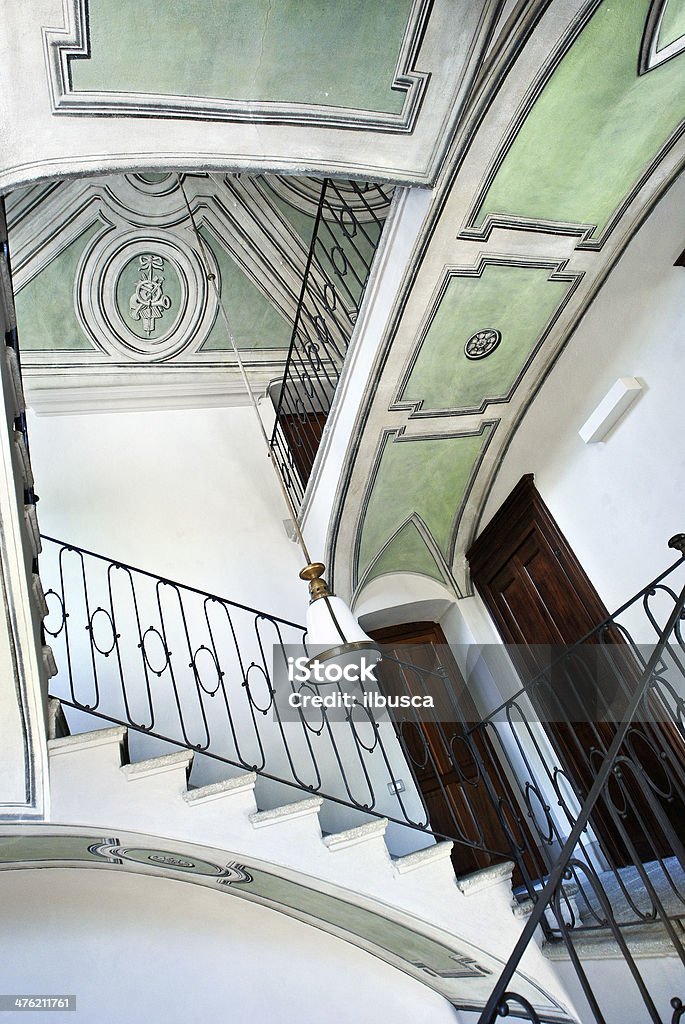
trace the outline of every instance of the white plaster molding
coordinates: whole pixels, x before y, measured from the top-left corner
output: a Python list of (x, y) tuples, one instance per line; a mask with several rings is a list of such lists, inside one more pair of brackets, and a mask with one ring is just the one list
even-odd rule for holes
[[(137, 229), (132, 231), (109, 233), (97, 239), (84, 253), (80, 261), (74, 284), (75, 309), (84, 334), (92, 339), (95, 345), (115, 358), (127, 357), (133, 360), (147, 362), (169, 359), (188, 347), (191, 340), (194, 348), (200, 348), (207, 338), (216, 319), (218, 304), (215, 290), (208, 287), (204, 267), (191, 247), (182, 245), (174, 236), (159, 229)], [(131, 261), (154, 258), (160, 262), (160, 268), (145, 270), (141, 263), (141, 274), (146, 273), (159, 280), (172, 269), (180, 286), (179, 309), (168, 309), (161, 313), (156, 335), (142, 338), (135, 333), (117, 299), (119, 278)], [(218, 279), (219, 269), (210, 250), (204, 255), (210, 264), (210, 270)], [(168, 296), (163, 296), (159, 285), (160, 297), (171, 305)], [(166, 312), (170, 323), (169, 328), (163, 323)]]
[[(145, 373), (138, 381), (125, 374), (113, 375), (107, 372), (95, 373), (91, 370), (73, 373), (65, 373), (56, 368), (54, 372), (27, 373), (27, 390), (31, 409), (38, 415), (66, 415), (81, 413), (122, 412), (167, 409), (241, 407), (251, 404), (242, 380), (236, 370), (226, 370), (210, 373), (183, 371), (166, 374), (161, 366), (154, 373), (155, 380)], [(274, 376), (274, 370), (268, 368), (262, 371), (249, 371), (248, 376), (255, 393), (263, 391)]]

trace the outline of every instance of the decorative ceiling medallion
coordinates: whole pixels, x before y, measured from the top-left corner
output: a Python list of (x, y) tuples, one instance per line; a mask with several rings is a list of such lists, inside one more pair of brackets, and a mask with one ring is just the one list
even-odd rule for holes
[(467, 358), (474, 360), (478, 360), (486, 357), (492, 353), (499, 345), (501, 341), (501, 332), (492, 328), (484, 328), (472, 335), (467, 341), (464, 347), (464, 352)]
[(133, 321), (142, 322), (142, 329), (148, 336), (155, 332), (156, 324), (172, 306), (172, 299), (164, 293), (165, 280), (163, 274), (165, 262), (162, 257), (151, 254), (143, 254), (128, 264), (136, 264), (139, 269), (139, 276), (129, 300), (130, 316)]
[(642, 75), (652, 70), (685, 51), (685, 34), (670, 39), (661, 37), (669, 30), (664, 25), (670, 5), (671, 10), (676, 7), (674, 0), (653, 0), (648, 13), (642, 40), (638, 71)]
[[(162, 230), (152, 232), (141, 230), (109, 233), (94, 242), (81, 259), (75, 282), (75, 308), (82, 328), (101, 350), (116, 357), (148, 361), (166, 360), (178, 355), (192, 343), (193, 351), (206, 340), (216, 318), (217, 302), (215, 290), (208, 288), (202, 265), (193, 249), (176, 236)], [(220, 275), (209, 251), (206, 257), (212, 261), (211, 272)]]

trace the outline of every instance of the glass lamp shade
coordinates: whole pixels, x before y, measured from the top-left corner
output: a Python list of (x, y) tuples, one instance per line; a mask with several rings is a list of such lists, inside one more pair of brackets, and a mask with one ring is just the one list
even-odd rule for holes
[(335, 663), (342, 666), (350, 663), (364, 653), (367, 664), (374, 664), (382, 658), (379, 646), (364, 632), (348, 607), (342, 599), (332, 595), (314, 600), (308, 606), (306, 619), (307, 631), (307, 647), (313, 653), (309, 663)]

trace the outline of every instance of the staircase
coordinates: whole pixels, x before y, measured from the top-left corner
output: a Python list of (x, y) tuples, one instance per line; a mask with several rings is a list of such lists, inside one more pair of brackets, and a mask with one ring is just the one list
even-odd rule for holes
[[(513, 913), (509, 862), (456, 880), (450, 858), (452, 843), (440, 842), (404, 856), (393, 856), (386, 843), (386, 819), (378, 819), (328, 835), (322, 831), (319, 814), (323, 801), (314, 795), (262, 811), (255, 798), (256, 773), (248, 772), (200, 787), (192, 784), (194, 752), (183, 748), (138, 762), (128, 760), (128, 729), (116, 726), (69, 736), (59, 703), (51, 700), (52, 737), (49, 742), (51, 793), (51, 818), (44, 831), (62, 836), (87, 836), (89, 849), (106, 846), (119, 862), (136, 858), (139, 869), (143, 850), (148, 850), (156, 871), (184, 872), (196, 861), (225, 865), (248, 876), (296, 880), (308, 893), (299, 910), (315, 897), (374, 914), (374, 920), (350, 925), (355, 939), (382, 956), (442, 994), (469, 1019), (484, 1002), (490, 987), (521, 931), (521, 920)], [(523, 961), (516, 983), (550, 1020), (570, 1021), (565, 992), (534, 944)], [(322, 927), (333, 926), (337, 911), (332, 903), (320, 913), (330, 918)]]

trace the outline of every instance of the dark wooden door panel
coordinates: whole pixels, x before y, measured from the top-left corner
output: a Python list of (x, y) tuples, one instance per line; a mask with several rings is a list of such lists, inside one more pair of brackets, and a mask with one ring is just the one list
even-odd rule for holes
[[(415, 623), (377, 631), (372, 634), (396, 658), (429, 672), (444, 669), (444, 682), (430, 690), (435, 699), (435, 720), (419, 722), (395, 719), (424, 802), (432, 829), (437, 833), (463, 840), (455, 842), (451, 859), (458, 876), (511, 858), (510, 843), (500, 817), (501, 812), (488, 792), (477, 758), (487, 766), (511, 832), (520, 848), (525, 850), (526, 867), (530, 876), (537, 878), (543, 872), (543, 863), (520, 812), (512, 788), (487, 736), (475, 733), (476, 755), (465, 731), (480, 720), (477, 710), (440, 627), (434, 623)], [(380, 681), (385, 691), (394, 695), (421, 692), (421, 675), (388, 662), (381, 664)], [(518, 884), (523, 880), (517, 873), (514, 880)]]
[[(517, 646), (511, 650), (522, 680), (532, 679), (542, 667), (543, 652), (535, 645), (571, 645), (582, 639), (607, 618), (609, 614), (535, 488), (532, 476), (525, 476), (468, 552), (473, 582), (486, 603), (505, 642)], [(532, 697), (561, 763), (581, 794), (588, 792), (598, 767), (616, 732), (611, 720), (602, 722), (604, 712), (626, 700), (616, 682), (616, 675), (589, 675), (580, 659), (572, 668), (568, 663), (550, 674), (550, 685), (546, 695), (540, 690)], [(630, 785), (632, 805), (620, 819), (639, 855), (648, 860), (671, 851), (634, 779)], [(672, 739), (665, 726), (650, 726), (640, 745), (640, 764), (650, 777), (660, 777), (663, 757), (673, 757)], [(606, 850), (617, 865), (631, 861), (630, 853), (617, 833), (616, 823), (608, 805), (599, 800), (592, 821)], [(620, 664), (621, 687), (628, 689), (639, 679), (639, 666), (617, 630), (603, 638), (616, 644), (616, 662)], [(663, 809), (676, 831), (685, 831), (685, 807), (673, 800), (664, 802)], [(609, 791), (618, 806), (627, 803), (614, 785)]]

